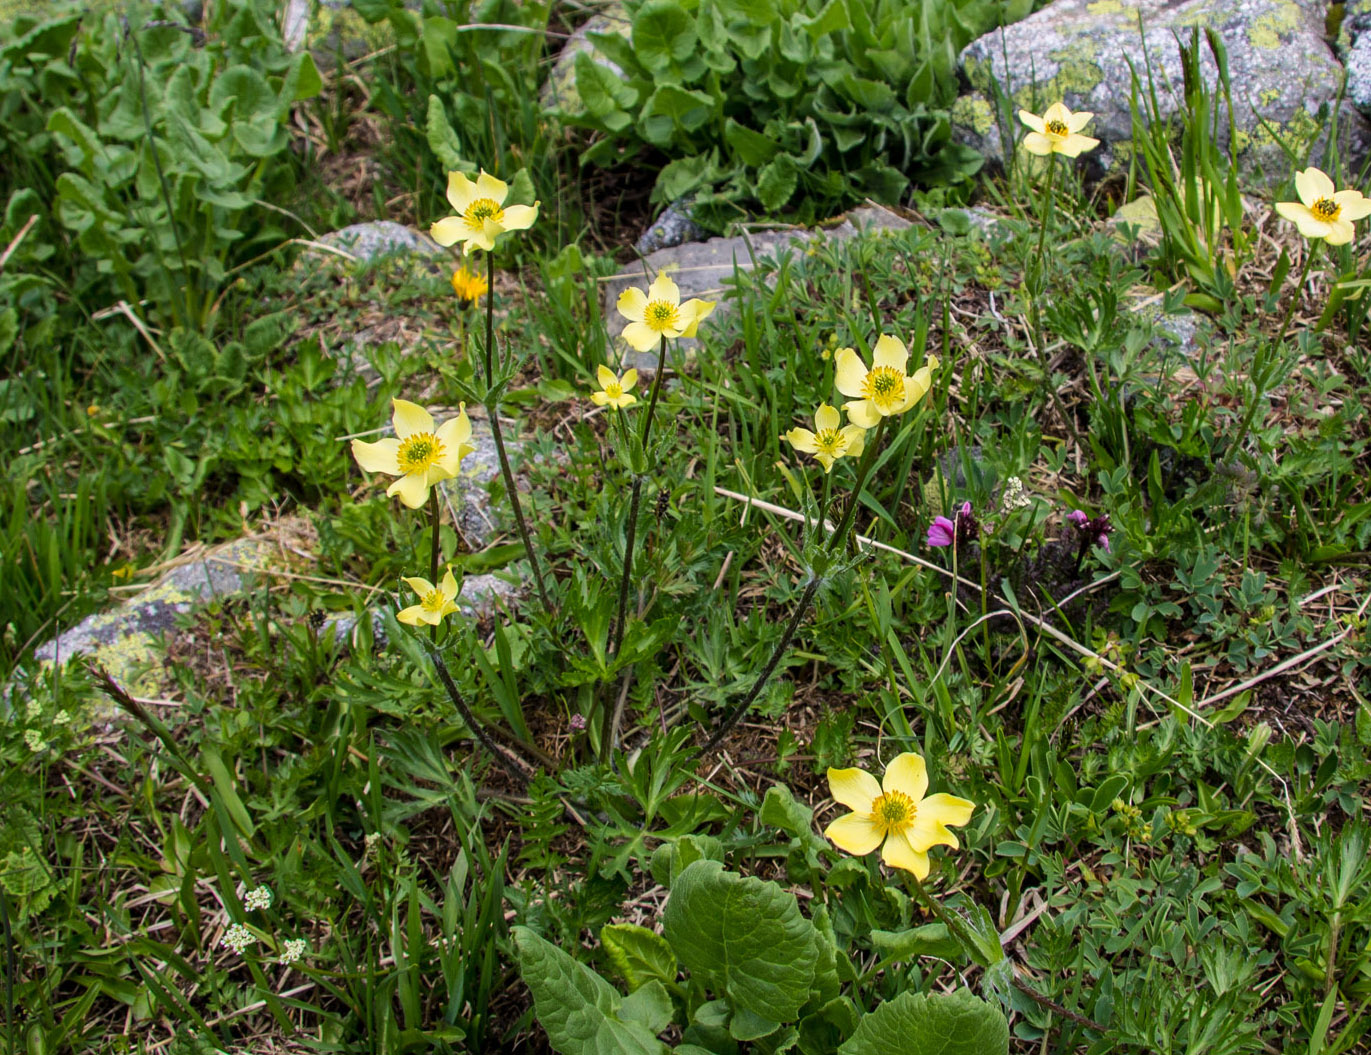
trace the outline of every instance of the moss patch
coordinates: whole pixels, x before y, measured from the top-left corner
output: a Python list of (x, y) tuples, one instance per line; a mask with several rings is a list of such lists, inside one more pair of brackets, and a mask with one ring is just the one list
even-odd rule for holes
[(951, 107), (950, 115), (954, 124), (970, 128), (979, 135), (987, 135), (995, 125), (994, 112), (988, 101), (978, 95), (966, 95), (958, 98)]
[(1289, 37), (1297, 28), (1299, 23), (1300, 9), (1292, 0), (1280, 0), (1270, 12), (1254, 20), (1248, 32), (1249, 43), (1254, 47), (1266, 49), (1275, 49), (1288, 42)]

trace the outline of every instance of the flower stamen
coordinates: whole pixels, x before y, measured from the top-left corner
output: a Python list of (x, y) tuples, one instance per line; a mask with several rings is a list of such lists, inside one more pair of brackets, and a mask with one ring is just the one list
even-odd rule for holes
[(404, 474), (408, 474), (422, 471), (439, 462), (445, 451), (444, 445), (433, 433), (416, 433), (402, 439), (397, 455), (397, 460), (400, 468)]
[(917, 814), (917, 806), (909, 796), (899, 791), (889, 791), (877, 797), (873, 802), (870, 815), (872, 823), (881, 831), (883, 836), (899, 835), (912, 826)]
[(421, 607), (430, 612), (439, 613), (444, 609), (448, 599), (440, 588), (434, 588), (426, 593), (421, 600)]
[(1069, 133), (1069, 128), (1065, 122), (1058, 120), (1051, 120), (1046, 122), (1045, 127), (1047, 134), (1055, 136), (1066, 137)]
[(903, 402), (905, 394), (905, 372), (895, 367), (881, 365), (873, 367), (868, 373), (864, 383), (862, 395), (875, 403), (883, 412), (887, 412)]
[(676, 327), (679, 319), (679, 308), (667, 301), (657, 300), (649, 303), (646, 307), (644, 313), (644, 321), (653, 329), (661, 331)]
[(463, 218), (470, 228), (477, 231), (484, 230), (485, 220), (491, 220), (498, 224), (503, 220), (503, 211), (493, 199), (487, 198), (478, 198), (471, 202), (463, 214)]
[(1335, 200), (1328, 198), (1320, 198), (1312, 205), (1311, 210), (1317, 218), (1325, 222), (1332, 222), (1339, 217), (1341, 210), (1340, 204)]

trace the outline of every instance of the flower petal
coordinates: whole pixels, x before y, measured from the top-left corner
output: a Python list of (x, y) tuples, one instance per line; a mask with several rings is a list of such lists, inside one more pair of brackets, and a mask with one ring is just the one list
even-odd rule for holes
[(631, 390), (636, 386), (638, 379), (638, 371), (631, 368), (623, 374), (622, 378), (619, 379), (622, 390), (626, 393)]
[(1091, 137), (1075, 134), (1071, 134), (1057, 146), (1058, 152), (1067, 157), (1074, 158), (1098, 145), (1099, 140)]
[(841, 428), (840, 433), (845, 443), (844, 455), (850, 457), (857, 457), (864, 451), (865, 437), (865, 429), (855, 424), (850, 424)]
[(393, 406), (393, 423), (397, 437), (404, 439), (416, 433), (432, 433), (434, 429), (433, 418), (426, 409), (409, 401), (397, 398), (392, 400)]
[(421, 599), (434, 590), (434, 585), (424, 578), (420, 577), (404, 577), (403, 580), (410, 589), (413, 590)]
[(643, 322), (645, 309), (648, 302), (648, 298), (644, 291), (636, 287), (631, 287), (624, 290), (620, 295), (617, 302), (617, 308), (621, 315), (633, 322)]
[(1085, 126), (1095, 115), (1091, 112), (1083, 112), (1078, 112), (1072, 113), (1067, 123), (1069, 132), (1074, 133), (1080, 132)]
[(923, 797), (929, 785), (925, 760), (919, 755), (909, 751), (896, 756), (886, 768), (882, 781), (882, 788), (885, 793), (900, 792), (912, 799), (917, 805)]
[(475, 183), (473, 198), (490, 198), (498, 206), (503, 204), (508, 194), (508, 185), (494, 176), (482, 170)]
[(1070, 127), (1071, 112), (1064, 103), (1059, 101), (1050, 105), (1044, 113), (1043, 117), (1044, 127), (1057, 121)]
[(1366, 198), (1359, 191), (1351, 190), (1337, 191), (1332, 197), (1341, 207), (1340, 218), (1350, 221), (1354, 221), (1371, 216), (1371, 199)]
[(441, 591), (444, 597), (450, 600), (457, 596), (459, 585), (450, 567), (446, 571), (441, 586)]
[(949, 830), (948, 825), (964, 825), (969, 822), (975, 809), (974, 802), (943, 793), (937, 793), (919, 802), (914, 822), (904, 833), (913, 849), (924, 851), (934, 845), (945, 845), (956, 849), (960, 845), (957, 836)]
[(402, 609), (396, 615), (397, 620), (402, 623), (413, 626), (418, 626), (429, 623), (427, 610), (421, 605), (413, 605)]
[(816, 409), (814, 420), (818, 430), (837, 430), (841, 424), (841, 415), (835, 407), (824, 403)]
[(650, 286), (647, 295), (649, 301), (665, 301), (676, 307), (680, 304), (679, 287), (665, 271), (660, 271), (657, 275)]
[(370, 472), (380, 472), (397, 476), (401, 471), (398, 462), (399, 440), (394, 438), (385, 438), (375, 442), (366, 442), (354, 439), (351, 443), (353, 456), (363, 470)]
[(1032, 131), (1025, 136), (1022, 142), (1023, 149), (1037, 156), (1045, 156), (1055, 151), (1055, 143), (1043, 133)]
[(446, 195), (449, 203), (458, 214), (464, 213), (471, 203), (478, 195), (476, 186), (461, 172), (449, 172)]
[(451, 216), (433, 223), (430, 227), (430, 235), (440, 246), (449, 247), (467, 238), (469, 230), (464, 220), (459, 216)]
[(504, 229), (508, 231), (528, 229), (536, 221), (538, 214), (538, 207), (540, 203), (536, 202), (533, 206), (519, 205), (513, 205), (506, 208), (501, 222)]
[(1336, 190), (1333, 180), (1319, 169), (1312, 166), (1295, 175), (1295, 183), (1298, 195), (1304, 204), (1312, 207), (1320, 198), (1331, 198)]
[(817, 447), (815, 434), (809, 430), (800, 427), (796, 427), (783, 434), (795, 450), (805, 453), (815, 453)]
[(874, 348), (873, 357), (874, 365), (892, 367), (903, 372), (907, 367), (909, 355), (905, 345), (896, 337), (888, 335), (882, 335), (877, 341)]
[(881, 844), (882, 830), (876, 826), (868, 815), (854, 812), (838, 818), (825, 828), (824, 835), (840, 849), (855, 856), (865, 856)]
[(679, 336), (690, 337), (695, 337), (699, 325), (714, 309), (717, 302), (706, 301), (699, 299), (693, 298), (680, 306), (680, 313), (679, 324), (682, 328)]
[(601, 387), (602, 390), (606, 390), (618, 380), (614, 372), (605, 365), (601, 364), (597, 369), (596, 374), (597, 381)]
[(1330, 232), (1324, 237), (1329, 246), (1349, 244), (1355, 236), (1353, 224), (1349, 220), (1340, 217), (1329, 224)]
[(843, 403), (843, 408), (846, 412), (850, 422), (864, 429), (874, 428), (879, 422), (882, 416), (870, 400), (854, 400)]
[(881, 793), (881, 788), (874, 776), (858, 768), (838, 769), (829, 767), (827, 774), (831, 794), (836, 801), (859, 813), (869, 814), (875, 800)]
[(429, 492), (429, 486), (426, 472), (422, 473), (409, 473), (393, 482), (385, 493), (389, 496), (398, 496), (403, 504), (412, 509), (420, 508), (426, 502)]
[(835, 385), (841, 394), (851, 397), (861, 397), (868, 370), (851, 347), (839, 349), (834, 358), (836, 368)]
[(912, 847), (903, 834), (898, 835), (892, 834), (886, 841), (882, 851), (882, 859), (888, 865), (910, 871), (921, 881), (929, 875), (930, 863), (926, 852), (920, 852)]
[(642, 352), (649, 351), (658, 345), (660, 338), (659, 333), (640, 320), (629, 323), (623, 330), (621, 335), (626, 342), (637, 351)]
[(1026, 110), (1020, 109), (1018, 113), (1019, 118), (1022, 123), (1034, 132), (1041, 134), (1045, 132), (1045, 122), (1043, 118), (1033, 114)]
[(603, 406), (607, 405), (612, 401), (605, 391), (596, 391), (591, 393), (589, 397), (594, 404), (598, 406)]

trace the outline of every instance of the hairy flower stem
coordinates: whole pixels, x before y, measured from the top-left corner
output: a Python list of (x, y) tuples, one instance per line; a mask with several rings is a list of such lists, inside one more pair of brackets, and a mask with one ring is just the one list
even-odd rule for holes
[[(787, 651), (795, 634), (813, 602), (821, 581), (820, 576), (811, 576), (786, 628), (766, 664), (747, 693), (729, 713), (723, 722), (702, 747), (701, 756), (706, 755), (716, 748), (742, 718), (759, 695)], [(882, 417), (877, 426), (871, 441), (866, 447), (858, 469), (857, 480), (843, 517), (838, 527), (828, 540), (827, 550), (831, 557), (838, 557), (845, 547), (847, 535), (854, 521), (861, 493), (875, 462), (875, 455), (888, 418)]]
[(1073, 440), (1080, 446), (1080, 439), (1074, 423), (1052, 381), (1051, 367), (1046, 348), (1046, 338), (1041, 316), (1041, 302), (1045, 287), (1045, 242), (1049, 224), (1053, 214), (1053, 192), (1057, 159), (1054, 152), (1049, 157), (1049, 170), (1040, 220), (1040, 233), (1036, 253), (1036, 260), (1029, 291), (1034, 350), (1044, 374), (1045, 385), (1057, 411)]
[[(617, 657), (625, 633), (628, 600), (631, 589), (632, 570), (643, 477), (635, 473), (632, 485), (629, 518), (626, 528), (625, 551), (620, 587), (617, 617), (614, 626), (609, 654), (611, 660)], [(645, 461), (648, 455), (648, 448), (655, 409), (659, 399), (667, 348), (667, 340), (664, 334), (660, 342), (657, 368), (654, 375), (646, 414), (640, 436), (641, 450)], [(606, 761), (618, 741), (627, 694), (621, 693), (613, 711), (610, 722), (606, 724), (600, 748), (601, 761)]]
[[(429, 502), (431, 531), (430, 558), (430, 582), (436, 586), (438, 582), (438, 572), (441, 553), (441, 513), (438, 487), (434, 486), (430, 490)], [(435, 624), (430, 627), (430, 641), (436, 644), (439, 625)]]
[(1309, 248), (1303, 268), (1274, 340), (1269, 346), (1264, 346), (1257, 355), (1252, 374), (1254, 385), (1253, 397), (1245, 414), (1238, 433), (1229, 450), (1239, 454), (1253, 424), (1260, 405), (1265, 396), (1267, 381), (1267, 372), (1282, 346), (1295, 310), (1300, 299), (1313, 262), (1323, 242), (1315, 242)]
[(499, 423), (499, 400), (490, 393), (493, 385), (494, 363), (493, 306), (494, 274), (493, 253), (487, 251), (486, 336), (485, 360), (487, 393), (486, 402), (492, 435), (496, 447), (503, 480), (514, 515), (518, 532), (530, 564), (538, 593), (544, 609), (550, 616), (553, 610), (544, 582), (540, 565), (532, 545)]
[(488, 753), (506, 769), (521, 787), (528, 784), (528, 776), (507, 753), (502, 750), (470, 709), (455, 683), (438, 650), (431, 646), (427, 652), (438, 673), (440, 681), (464, 722)]

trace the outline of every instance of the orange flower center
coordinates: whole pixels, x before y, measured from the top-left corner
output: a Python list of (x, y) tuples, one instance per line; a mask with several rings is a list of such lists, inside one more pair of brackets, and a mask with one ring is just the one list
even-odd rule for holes
[(485, 221), (490, 220), (499, 223), (503, 217), (503, 211), (494, 200), (487, 198), (480, 198), (471, 202), (463, 215), (465, 221), (470, 228), (477, 231), (484, 230)]
[(890, 413), (904, 401), (906, 376), (903, 370), (889, 366), (875, 366), (869, 371), (863, 384), (862, 392), (864, 397), (876, 404), (878, 410), (884, 414)]
[(679, 319), (679, 307), (666, 301), (658, 300), (648, 303), (644, 313), (644, 320), (651, 329), (661, 332), (676, 327)]
[(424, 471), (439, 461), (445, 450), (443, 443), (432, 433), (416, 433), (402, 439), (397, 455), (398, 464), (402, 473), (406, 475)]
[(1331, 222), (1337, 219), (1341, 210), (1340, 204), (1335, 200), (1328, 198), (1319, 198), (1311, 208), (1311, 212), (1319, 219), (1325, 222)]
[(1059, 120), (1052, 120), (1045, 123), (1045, 127), (1048, 134), (1055, 136), (1064, 137), (1070, 133), (1067, 124)]
[(917, 806), (909, 796), (899, 791), (889, 791), (877, 797), (873, 802), (871, 810), (871, 822), (886, 836), (902, 834), (912, 825), (917, 814)]

